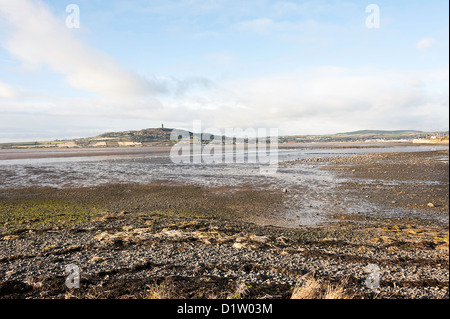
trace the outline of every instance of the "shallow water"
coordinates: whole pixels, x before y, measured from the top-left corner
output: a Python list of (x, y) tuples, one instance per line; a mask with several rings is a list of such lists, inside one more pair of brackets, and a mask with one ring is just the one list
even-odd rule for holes
[[(112, 183), (149, 183), (161, 181), (172, 183), (191, 184), (208, 187), (217, 187), (226, 186), (230, 187), (249, 186), (258, 189), (282, 190), (286, 188), (290, 191), (286, 199), (287, 216), (294, 225), (308, 225), (320, 223), (326, 219), (322, 212), (340, 208), (338, 204), (332, 203), (333, 190), (343, 179), (338, 179), (332, 172), (315, 168), (311, 165), (279, 165), (275, 173), (262, 173), (260, 165), (246, 163), (208, 164), (174, 164), (167, 154), (138, 152), (134, 154), (95, 156), (52, 157), (52, 154), (61, 154), (64, 150), (48, 152), (49, 158), (29, 158), (0, 160), (0, 189), (35, 187), (45, 186), (58, 188), (94, 186)], [(441, 150), (448, 150), (448, 146), (414, 146), (384, 145), (379, 147), (361, 148), (325, 148), (313, 147), (289, 149), (279, 149), (278, 162), (318, 157), (379, 152), (407, 152)], [(370, 211), (371, 207), (365, 207), (359, 202), (357, 210)], [(350, 213), (354, 210), (346, 203), (341, 207)], [(65, 150), (76, 155), (77, 150)]]
[[(110, 183), (149, 183), (159, 181), (165, 181), (200, 185), (205, 186), (241, 186), (248, 185), (265, 188), (290, 187), (313, 181), (320, 181), (329, 182), (334, 178), (330, 173), (317, 170), (313, 170), (301, 165), (290, 167), (279, 166), (275, 174), (263, 174), (260, 169), (268, 166), (249, 163), (203, 164), (194, 164), (188, 163), (174, 164), (170, 159), (167, 153), (144, 153), (144, 150), (134, 154), (95, 156), (97, 150), (89, 154), (94, 156), (77, 156), (77, 150), (32, 150), (28, 153), (24, 150), (1, 150), (0, 155), (17, 152), (35, 154), (44, 152), (49, 158), (32, 158), (0, 160), (0, 189), (48, 186), (53, 187), (72, 187), (93, 186)], [(406, 152), (440, 150), (448, 150), (448, 146), (391, 146), (389, 144), (378, 147), (360, 148), (314, 148), (278, 149), (278, 162), (291, 160), (340, 155), (349, 155), (378, 152)], [(65, 152), (75, 155), (73, 157), (52, 157)]]

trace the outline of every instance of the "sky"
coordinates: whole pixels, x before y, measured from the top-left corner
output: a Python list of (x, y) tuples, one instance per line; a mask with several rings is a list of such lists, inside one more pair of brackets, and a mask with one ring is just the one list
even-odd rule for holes
[(194, 121), (201, 121), (202, 129), (277, 128), (280, 135), (311, 134), (327, 134), (365, 129), (441, 131), (449, 128), (449, 2), (437, 0), (423, 1), (331, 0), (327, 1), (237, 0), (0, 0), (0, 142), (47, 140), (92, 136), (109, 131), (135, 130), (162, 126), (192, 130)]

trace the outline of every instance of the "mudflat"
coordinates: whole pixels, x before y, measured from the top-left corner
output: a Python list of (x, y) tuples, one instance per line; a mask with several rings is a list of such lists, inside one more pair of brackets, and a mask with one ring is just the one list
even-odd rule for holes
[(59, 148), (43, 149), (6, 149), (0, 150), (0, 160), (32, 159), (41, 158), (56, 158), (79, 157), (102, 156), (134, 155), (139, 154), (164, 154), (166, 155), (170, 153), (170, 147), (115, 147), (113, 148), (65, 148), (57, 149)]
[[(449, 184), (448, 150), (419, 152), (362, 153), (352, 156), (313, 157), (283, 161), (280, 166), (286, 168), (299, 166), (306, 169), (330, 172), (337, 178), (333, 187), (319, 193), (320, 185), (305, 185), (296, 189), (260, 189), (255, 185), (210, 187), (161, 182), (148, 184), (116, 184), (60, 189), (45, 187), (2, 189), (0, 193), (0, 298), (290, 298), (294, 297), (327, 298), (448, 298), (449, 267), (448, 244)], [(67, 265), (76, 265), (80, 271), (80, 289), (66, 287)], [(321, 217), (322, 222), (307, 226), (298, 223), (302, 210)], [(368, 277), (374, 275), (374, 268), (379, 280), (378, 285), (368, 285)], [(292, 214), (292, 203), (301, 211)], [(309, 292), (312, 279), (318, 284)]]

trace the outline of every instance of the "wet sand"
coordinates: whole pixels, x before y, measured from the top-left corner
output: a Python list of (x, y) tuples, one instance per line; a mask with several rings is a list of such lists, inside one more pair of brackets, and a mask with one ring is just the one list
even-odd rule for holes
[[(52, 148), (30, 149), (0, 149), (0, 160), (30, 159), (45, 158), (57, 158), (80, 157), (105, 156), (143, 155), (164, 155), (168, 156), (170, 153), (171, 146), (145, 146), (143, 147), (115, 147), (83, 148)], [(352, 148), (359, 149), (382, 148), (389, 148), (411, 146), (418, 147), (418, 144), (402, 142), (367, 143), (361, 142), (331, 142), (327, 143), (296, 143), (278, 144), (279, 150), (288, 149), (344, 149)]]
[(20, 150), (14, 149), (0, 149), (0, 160), (32, 159), (41, 158), (57, 158), (80, 157), (105, 156), (136, 155), (154, 154), (163, 155), (168, 155), (170, 152), (170, 147), (117, 147), (115, 148), (84, 148), (40, 149), (24, 149)]
[[(305, 275), (314, 275), (323, 285), (323, 290), (342, 283), (346, 296), (353, 298), (448, 298), (448, 160), (448, 151), (362, 154), (355, 156), (335, 156), (286, 161), (280, 165), (301, 167), (330, 172), (338, 178), (334, 187), (318, 192), (319, 185), (308, 185), (284, 192), (280, 189), (261, 189), (250, 185), (238, 187), (204, 187), (161, 182), (147, 185), (123, 184), (61, 189), (45, 188), (9, 189), (0, 191), (0, 201), (2, 213), (0, 223), (0, 298), (148, 298), (155, 287), (170, 287), (167, 292), (171, 298), (226, 298), (234, 296), (239, 287), (244, 287), (241, 298), (290, 298), (294, 287), (300, 286)], [(292, 202), (311, 213), (321, 215), (325, 222), (308, 227), (297, 223), (289, 208)], [(67, 275), (64, 271), (68, 264), (80, 265), (82, 289), (68, 289), (64, 284)], [(368, 275), (366, 268), (371, 263), (381, 269), (379, 289), (371, 289), (364, 284)]]

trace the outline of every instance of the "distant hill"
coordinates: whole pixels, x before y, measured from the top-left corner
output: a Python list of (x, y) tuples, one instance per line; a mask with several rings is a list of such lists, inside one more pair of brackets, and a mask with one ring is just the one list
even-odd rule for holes
[[(171, 134), (174, 129), (161, 127), (163, 128), (149, 128), (140, 130), (132, 131), (107, 132), (94, 137), (81, 138), (68, 140), (61, 140), (41, 142), (4, 143), (0, 144), (0, 148), (4, 149), (19, 148), (73, 148), (86, 147), (90, 148), (111, 147), (130, 147), (153, 146), (169, 146), (173, 145), (178, 141), (170, 140)], [(424, 132), (413, 130), (360, 130), (358, 131), (325, 135), (305, 135), (279, 136), (279, 143), (299, 143), (322, 142), (341, 142), (389, 140), (404, 140), (425, 139), (430, 138), (448, 136), (448, 132)], [(179, 134), (185, 136), (189, 135), (191, 139), (200, 139), (199, 134), (180, 129), (176, 129)], [(215, 136), (215, 139), (223, 138)]]
[[(174, 144), (177, 142), (171, 139), (171, 134), (174, 129), (168, 128), (148, 128), (137, 131), (131, 131), (109, 132), (94, 137), (79, 139), (75, 139), (76, 144), (82, 147), (93, 147), (106, 146), (110, 147), (117, 146), (169, 146)], [(176, 129), (179, 135), (188, 136), (192, 139), (195, 134), (186, 130)]]
[(425, 139), (433, 137), (439, 137), (448, 136), (448, 132), (424, 132), (416, 130), (361, 130), (357, 131), (323, 135), (307, 135), (285, 136), (280, 137), (280, 143), (297, 143), (320, 142), (354, 142), (358, 141), (362, 142), (369, 141), (384, 141), (403, 140), (412, 141), (418, 139)]
[(410, 134), (423, 133), (422, 131), (412, 130), (361, 130), (357, 131), (340, 133), (334, 134), (337, 135), (386, 135), (397, 134), (401, 135), (406, 134)]
[(116, 141), (141, 143), (164, 142), (170, 141), (170, 136), (173, 129), (161, 128), (150, 128), (137, 131), (110, 132), (108, 132), (100, 135), (96, 137), (88, 138), (89, 141), (97, 140)]
[[(95, 137), (79, 138), (68, 140), (62, 140), (39, 142), (29, 142), (7, 143), (0, 144), (0, 148), (6, 149), (11, 148), (81, 148), (118, 147), (130, 147), (153, 146), (170, 146), (175, 144), (178, 140), (171, 140), (171, 134), (174, 129), (168, 128), (148, 128), (137, 131), (124, 131), (103, 133)], [(188, 136), (192, 139), (200, 139), (199, 134), (180, 129), (176, 129), (179, 138)]]

